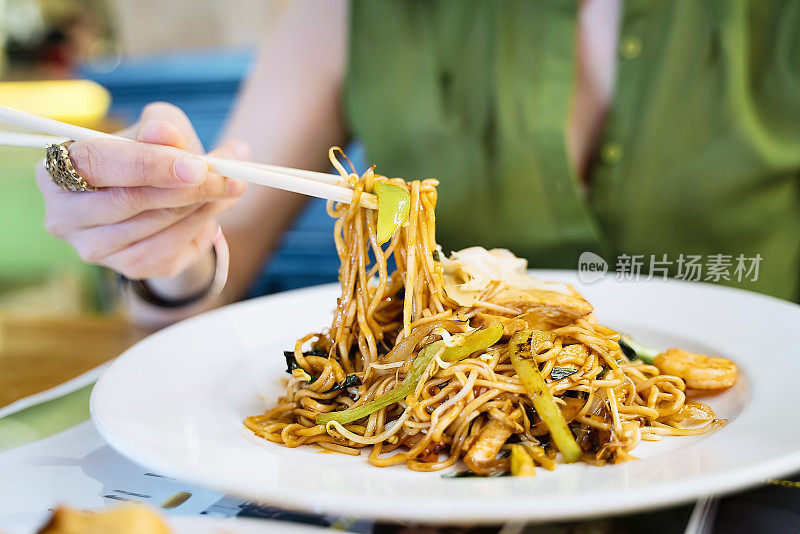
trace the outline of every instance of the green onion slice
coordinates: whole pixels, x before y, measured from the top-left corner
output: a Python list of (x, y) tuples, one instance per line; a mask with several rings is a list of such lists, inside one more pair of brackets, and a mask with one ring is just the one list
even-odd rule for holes
[(378, 244), (381, 245), (389, 241), (392, 237), (406, 221), (409, 215), (410, 201), (410, 196), (407, 190), (404, 188), (380, 182), (376, 182), (372, 190), (376, 195), (378, 199), (378, 209), (377, 236)]
[(330, 422), (335, 421), (341, 424), (347, 424), (367, 416), (381, 409), (403, 400), (414, 391), (430, 363), (439, 352), (443, 361), (453, 362), (462, 359), (477, 351), (485, 349), (496, 343), (502, 335), (502, 325), (498, 323), (490, 327), (481, 329), (464, 335), (462, 343), (458, 346), (446, 347), (443, 340), (437, 341), (425, 347), (415, 358), (409, 372), (398, 387), (362, 405), (340, 411), (323, 413), (316, 417), (316, 424), (326, 425)]

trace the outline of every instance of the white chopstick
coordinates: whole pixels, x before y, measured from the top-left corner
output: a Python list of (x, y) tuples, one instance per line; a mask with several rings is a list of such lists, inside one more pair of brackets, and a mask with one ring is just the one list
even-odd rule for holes
[[(222, 162), (241, 163), (256, 168), (276, 172), (329, 184), (347, 186), (346, 182), (339, 175), (310, 171), (260, 163), (226, 159), (206, 156), (207, 159), (213, 162)], [(36, 148), (45, 148), (51, 144), (60, 144), (70, 139), (66, 137), (60, 137), (0, 130), (0, 145)]]
[(59, 137), (34, 134), (30, 134), (0, 130), (0, 145), (34, 148), (45, 148), (50, 144), (58, 144), (66, 141), (69, 139)]
[[(348, 204), (352, 199), (353, 192), (339, 176), (330, 174), (252, 162), (245, 162), (209, 156), (197, 156), (211, 166), (211, 170), (225, 176), (257, 184)], [(37, 131), (46, 132), (59, 137), (0, 131), (0, 144), (18, 146), (44, 148), (49, 144), (63, 142), (67, 139), (77, 140), (96, 139), (110, 139), (136, 142), (129, 139), (73, 125), (0, 106), (0, 122)], [(371, 209), (377, 209), (377, 199), (373, 194), (362, 193), (359, 205)]]

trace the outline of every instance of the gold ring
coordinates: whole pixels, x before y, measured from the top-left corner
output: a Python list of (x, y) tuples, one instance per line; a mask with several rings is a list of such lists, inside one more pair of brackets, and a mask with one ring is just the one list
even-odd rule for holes
[(67, 141), (60, 144), (52, 144), (48, 145), (46, 150), (45, 167), (53, 182), (64, 190), (72, 192), (77, 192), (98, 191), (96, 187), (89, 185), (85, 179), (79, 175), (75, 169), (69, 156), (68, 147), (73, 141)]

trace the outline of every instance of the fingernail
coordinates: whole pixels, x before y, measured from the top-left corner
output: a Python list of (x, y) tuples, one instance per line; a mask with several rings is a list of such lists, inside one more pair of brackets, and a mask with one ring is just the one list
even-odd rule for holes
[(177, 160), (174, 165), (174, 171), (179, 180), (191, 184), (199, 184), (206, 180), (208, 173), (208, 168), (207, 164), (197, 158), (189, 157), (185, 157)]
[(234, 151), (238, 159), (243, 160), (249, 159), (251, 151), (248, 144), (240, 141), (231, 141), (230, 144), (231, 149)]

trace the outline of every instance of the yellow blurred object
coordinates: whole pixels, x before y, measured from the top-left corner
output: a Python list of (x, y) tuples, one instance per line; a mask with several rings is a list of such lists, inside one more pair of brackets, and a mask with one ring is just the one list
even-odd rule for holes
[(59, 507), (55, 509), (49, 522), (38, 532), (41, 534), (170, 534), (171, 530), (158, 513), (142, 505), (124, 505), (107, 511), (99, 512), (83, 512), (64, 507)]
[(52, 81), (24, 81), (0, 82), (0, 105), (57, 120), (88, 127), (100, 123), (107, 113), (111, 99), (109, 92), (102, 86), (90, 80), (56, 80)]

